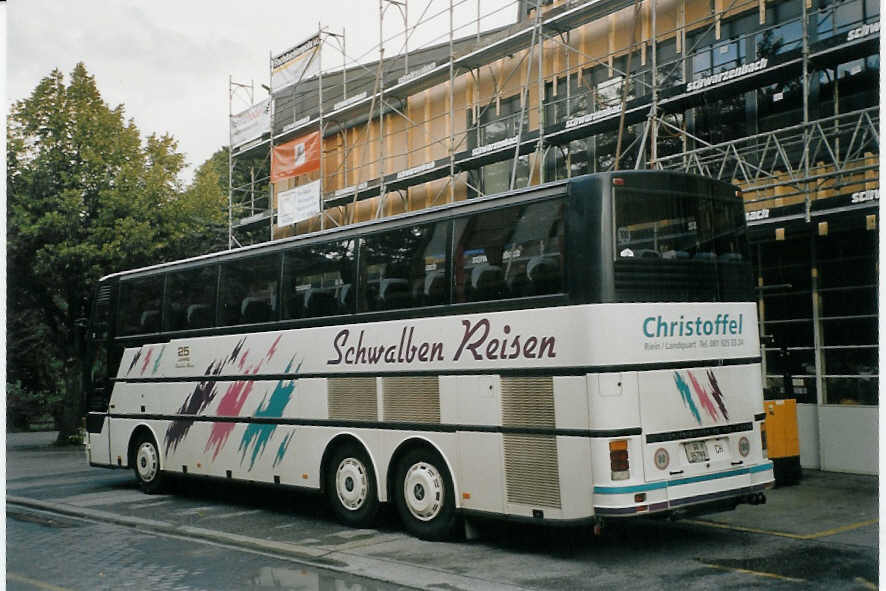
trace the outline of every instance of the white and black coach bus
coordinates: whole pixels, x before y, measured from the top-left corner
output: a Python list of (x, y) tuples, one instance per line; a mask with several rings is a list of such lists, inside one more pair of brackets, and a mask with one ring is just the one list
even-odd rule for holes
[(719, 509), (743, 502), (759, 503), (774, 477), (766, 454), (757, 322), (742, 200), (734, 187), (714, 180), (675, 173), (640, 171), (596, 174), (229, 251), (110, 275), (97, 285), (88, 332), (88, 459), (93, 466), (133, 469), (142, 489), (155, 492), (169, 472), (322, 490), (340, 521), (359, 528), (371, 525), (381, 502), (394, 502), (407, 530), (425, 539), (447, 538), (463, 516), (488, 515), (565, 522)]

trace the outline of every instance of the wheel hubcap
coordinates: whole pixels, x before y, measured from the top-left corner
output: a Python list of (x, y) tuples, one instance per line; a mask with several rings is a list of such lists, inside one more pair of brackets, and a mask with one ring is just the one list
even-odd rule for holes
[(157, 453), (155, 446), (150, 442), (143, 442), (138, 449), (136, 459), (136, 468), (139, 478), (145, 482), (151, 482), (157, 475), (159, 465)]
[(360, 509), (363, 505), (367, 497), (369, 488), (369, 482), (366, 468), (361, 462), (354, 458), (345, 458), (339, 465), (336, 474), (336, 490), (339, 501), (347, 509), (353, 511)]
[(422, 462), (415, 464), (408, 469), (403, 483), (405, 503), (407, 508), (414, 517), (422, 521), (429, 521), (435, 518), (440, 512), (443, 506), (445, 491), (442, 476), (435, 466)]

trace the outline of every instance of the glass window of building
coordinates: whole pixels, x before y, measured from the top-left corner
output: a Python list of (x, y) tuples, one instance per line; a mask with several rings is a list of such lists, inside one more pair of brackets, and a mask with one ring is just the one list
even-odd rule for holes
[(811, 245), (808, 236), (801, 236), (794, 239), (777, 242), (765, 242), (757, 245), (757, 270), (761, 289), (760, 296), (762, 303), (760, 307), (761, 335), (772, 335), (774, 343), (764, 348), (765, 360), (765, 371), (764, 392), (767, 398), (784, 398), (788, 389), (788, 382), (798, 402), (816, 403), (815, 359), (813, 329), (811, 270)]
[(822, 364), (825, 403), (830, 404), (878, 404), (878, 349), (877, 248), (876, 232), (859, 228), (854, 232), (838, 232), (816, 237), (816, 247), (820, 301)]

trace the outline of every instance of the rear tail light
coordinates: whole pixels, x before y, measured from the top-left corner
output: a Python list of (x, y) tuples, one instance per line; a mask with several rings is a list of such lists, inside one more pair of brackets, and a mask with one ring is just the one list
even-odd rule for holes
[(766, 432), (765, 423), (760, 423), (760, 429), (762, 449), (762, 456), (764, 459), (768, 459), (768, 449)]
[(630, 478), (628, 452), (628, 444), (627, 440), (612, 440), (609, 444), (612, 480), (625, 480)]

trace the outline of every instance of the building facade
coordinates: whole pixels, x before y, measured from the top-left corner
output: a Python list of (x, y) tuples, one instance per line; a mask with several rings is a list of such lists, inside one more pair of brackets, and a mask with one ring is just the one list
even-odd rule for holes
[[(282, 237), (598, 171), (640, 168), (677, 169), (727, 180), (743, 190), (755, 258), (761, 334), (772, 336), (763, 349), (766, 396), (797, 398), (803, 466), (858, 473), (877, 473), (878, 411), (879, 2), (875, 0), (670, 0), (657, 2), (625, 0), (519, 0), (514, 24), (469, 35), (450, 29), (447, 40), (368, 64), (321, 68), (278, 90), (271, 84), (272, 117), (267, 133), (232, 149), (232, 234), (250, 240)], [(317, 190), (321, 213), (293, 224), (281, 224), (282, 199), (299, 187)], [(296, 162), (310, 136), (319, 140), (315, 165), (271, 173), (272, 155), (293, 147)], [(322, 29), (311, 49), (331, 42)]]

